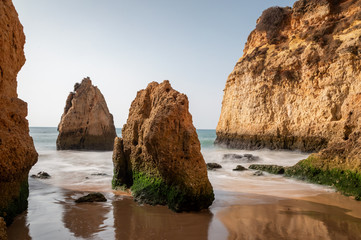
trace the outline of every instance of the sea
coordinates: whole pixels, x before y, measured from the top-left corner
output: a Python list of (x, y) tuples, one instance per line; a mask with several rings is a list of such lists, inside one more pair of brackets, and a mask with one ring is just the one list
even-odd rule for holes
[[(39, 156), (38, 162), (31, 170), (29, 176), (43, 171), (51, 175), (51, 179), (37, 179), (29, 177), (29, 187), (30, 191), (28, 210), (16, 218), (14, 222), (8, 229), (9, 239), (361, 239), (361, 203), (337, 193), (333, 188), (309, 183), (266, 173), (259, 176), (253, 170), (233, 171), (238, 164), (247, 168), (250, 164), (273, 164), (285, 166), (291, 166), (308, 157), (308, 154), (296, 151), (277, 151), (265, 149), (252, 151), (231, 149), (213, 144), (216, 136), (215, 130), (196, 130), (201, 144), (201, 151), (206, 163), (218, 163), (223, 167), (207, 173), (215, 193), (215, 201), (209, 209), (196, 213), (176, 213), (163, 206), (151, 206), (135, 202), (129, 193), (111, 190), (111, 181), (113, 172), (112, 151), (56, 151), (57, 127), (31, 127), (30, 132)], [(101, 192), (108, 198), (106, 203), (88, 203), (76, 204), (74, 200), (90, 192)], [(242, 155), (251, 154), (254, 159), (226, 157), (232, 154)], [(117, 129), (117, 135), (121, 137), (121, 129)]]

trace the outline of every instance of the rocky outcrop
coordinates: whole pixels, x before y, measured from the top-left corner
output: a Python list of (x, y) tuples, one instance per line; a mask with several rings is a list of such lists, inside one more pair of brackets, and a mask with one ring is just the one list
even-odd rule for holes
[(23, 211), (27, 208), (28, 186), (28, 174), (30, 169), (37, 161), (38, 156), (34, 146), (32, 138), (29, 135), (28, 121), (26, 120), (27, 112), (27, 104), (18, 98), (17, 93), (17, 75), (25, 61), (24, 50), (25, 38), (22, 25), (19, 21), (17, 13), (11, 0), (5, 0), (0, 2), (0, 91), (0, 185), (1, 192), (0, 197), (0, 217), (4, 218), (6, 223), (10, 224), (14, 217)]
[(250, 34), (242, 56), (229, 76), (225, 88), (221, 114), (217, 128), (217, 142), (233, 147), (245, 148), (298, 149), (305, 151), (318, 151), (324, 148), (331, 142), (344, 142), (349, 140), (351, 136), (359, 132), (361, 122), (351, 122), (361, 107), (355, 103), (360, 99), (361, 89), (360, 71), (361, 31), (361, 14), (359, 1), (329, 1), (304, 0), (296, 2), (292, 8), (284, 8), (274, 7), (266, 10), (258, 20), (256, 29)]
[(6, 227), (6, 224), (3, 218), (0, 217), (0, 240), (5, 240), (9, 239), (7, 237)]
[(286, 171), (286, 175), (299, 177), (318, 183), (333, 184), (344, 193), (361, 196), (361, 191), (354, 188), (360, 185), (361, 157), (361, 18), (361, 2), (349, 0), (341, 1), (331, 1), (301, 0), (296, 2), (292, 8), (284, 8), (274, 7), (266, 10), (258, 20), (256, 29), (250, 34), (242, 56), (229, 76), (225, 88), (221, 114), (217, 129), (217, 143), (225, 144), (231, 147), (247, 148), (298, 149), (303, 151), (320, 152)]
[(192, 117), (188, 110), (188, 100), (186, 96), (174, 90), (167, 80), (160, 84), (152, 81), (145, 90), (139, 91), (130, 108), (128, 119), (122, 130), (122, 139), (118, 138), (115, 142), (113, 158), (114, 166), (114, 172), (113, 187), (122, 186), (131, 187), (132, 193), (136, 200), (151, 204), (167, 205), (175, 211), (190, 211), (208, 208), (212, 203), (214, 199), (213, 189), (208, 179), (206, 165), (200, 150), (200, 143), (195, 129), (192, 122)]
[(103, 96), (98, 88), (94, 86), (89, 78), (84, 78), (80, 84), (76, 83), (74, 87), (74, 92), (71, 92), (68, 96), (62, 117), (58, 127), (59, 134), (57, 140), (57, 150), (112, 150), (116, 133), (112, 115), (109, 111), (107, 105)]

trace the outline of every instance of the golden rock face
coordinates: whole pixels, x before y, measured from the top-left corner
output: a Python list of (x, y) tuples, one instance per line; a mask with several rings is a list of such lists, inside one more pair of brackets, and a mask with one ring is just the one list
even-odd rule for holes
[(101, 150), (112, 150), (116, 133), (112, 114), (109, 111), (105, 100), (102, 94), (98, 88), (94, 86), (89, 78), (84, 78), (80, 84), (78, 82), (74, 87), (74, 92), (70, 93), (66, 101), (66, 105), (58, 127), (59, 133), (57, 140), (57, 149), (60, 150), (74, 149)]
[(296, 2), (292, 8), (272, 8), (265, 11), (259, 19), (256, 28), (250, 35), (242, 56), (229, 76), (225, 88), (221, 114), (217, 128), (217, 142), (226, 144), (230, 146), (244, 148), (298, 149), (305, 151), (317, 151), (333, 146), (350, 149), (346, 158), (360, 158), (360, 134), (361, 122), (360, 117), (361, 107), (360, 103), (361, 91), (361, 3), (357, 1), (343, 1), (339, 3), (332, 4), (327, 1), (302, 0)]
[(0, 66), (0, 164), (0, 187), (1, 191), (0, 198), (0, 217), (3, 217), (7, 223), (11, 222), (14, 216), (26, 209), (28, 192), (27, 181), (29, 169), (37, 162), (38, 155), (35, 149), (32, 138), (29, 135), (28, 121), (26, 120), (27, 112), (27, 104), (21, 100), (17, 98), (17, 74), (25, 62), (24, 50), (25, 38), (22, 25), (19, 21), (17, 12), (10, 0), (5, 0), (0, 2)]
[(115, 173), (114, 185), (131, 185), (133, 194), (139, 200), (153, 204), (164, 204), (177, 211), (190, 210), (199, 210), (210, 206), (214, 198), (213, 189), (208, 179), (206, 164), (200, 151), (200, 143), (188, 109), (188, 99), (186, 95), (180, 93), (173, 89), (167, 80), (160, 84), (154, 82), (150, 83), (146, 89), (139, 91), (130, 108), (128, 119), (122, 130), (123, 139), (117, 139), (114, 149), (113, 161), (115, 166)]

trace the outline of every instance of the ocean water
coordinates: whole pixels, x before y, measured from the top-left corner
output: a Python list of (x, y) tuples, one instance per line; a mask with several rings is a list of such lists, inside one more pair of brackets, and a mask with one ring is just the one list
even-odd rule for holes
[[(201, 150), (205, 160), (208, 163), (212, 162), (221, 164), (222, 168), (215, 171), (209, 171), (209, 178), (216, 191), (246, 192), (283, 197), (298, 196), (306, 194), (319, 193), (319, 191), (330, 191), (330, 189), (316, 185), (311, 184), (264, 173), (264, 176), (253, 176), (254, 171), (248, 171), (240, 172), (232, 171), (238, 164), (247, 167), (251, 164), (276, 164), (286, 166), (290, 166), (295, 164), (300, 160), (307, 158), (307, 154), (294, 151), (281, 151), (259, 150), (253, 151), (228, 149), (213, 144), (216, 137), (215, 130), (197, 130), (198, 135), (201, 145)], [(53, 177), (46, 182), (59, 187), (71, 190), (112, 192), (111, 183), (113, 167), (112, 162), (112, 152), (84, 151), (56, 151), (56, 140), (58, 133), (56, 128), (30, 128), (30, 134), (33, 138), (35, 146), (39, 154), (39, 158), (38, 163), (30, 170), (30, 175), (43, 171), (47, 172)], [(223, 154), (251, 154), (259, 158), (251, 162), (246, 159), (225, 159)], [(117, 129), (118, 136), (121, 136), (121, 129)]]
[[(30, 128), (30, 134), (33, 138), (39, 157), (38, 163), (31, 168), (30, 175), (43, 171), (50, 174), (52, 178), (44, 180), (29, 178), (29, 209), (18, 217), (8, 229), (9, 239), (295, 239), (294, 236), (302, 236), (302, 239), (353, 239), (344, 237), (361, 236), (361, 206), (348, 198), (335, 193), (331, 188), (299, 181), (265, 173), (261, 176), (255, 176), (253, 170), (238, 172), (232, 170), (238, 165), (248, 166), (255, 163), (290, 166), (307, 157), (308, 154), (292, 151), (271, 151), (267, 149), (252, 151), (229, 149), (212, 144), (216, 137), (215, 130), (197, 130), (198, 136), (201, 143), (201, 151), (207, 163), (213, 162), (221, 164), (223, 168), (207, 172), (215, 193), (215, 200), (209, 210), (198, 213), (175, 213), (164, 206), (150, 206), (136, 204), (129, 195), (111, 190), (112, 168), (112, 152), (82, 151), (56, 151), (56, 140), (58, 133), (56, 128)], [(106, 203), (75, 204), (74, 199), (93, 191), (103, 192), (108, 200)], [(223, 158), (225, 154), (251, 154), (258, 159), (251, 162), (244, 158), (238, 159)], [(117, 135), (121, 136), (121, 130), (117, 128)]]

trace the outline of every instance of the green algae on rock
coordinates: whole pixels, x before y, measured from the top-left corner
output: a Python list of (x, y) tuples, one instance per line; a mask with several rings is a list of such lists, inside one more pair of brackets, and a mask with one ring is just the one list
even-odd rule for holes
[(145, 203), (166, 205), (174, 211), (196, 211), (208, 208), (212, 203), (214, 199), (213, 189), (208, 179), (206, 165), (200, 150), (200, 143), (195, 129), (192, 122), (192, 117), (188, 110), (188, 100), (186, 96), (174, 90), (167, 80), (160, 84), (153, 82), (149, 84), (147, 88), (138, 92), (137, 96), (131, 105), (127, 122), (122, 129), (122, 139), (116, 138), (113, 155), (114, 175), (112, 183), (113, 188), (122, 187), (130, 187), (135, 200)]

